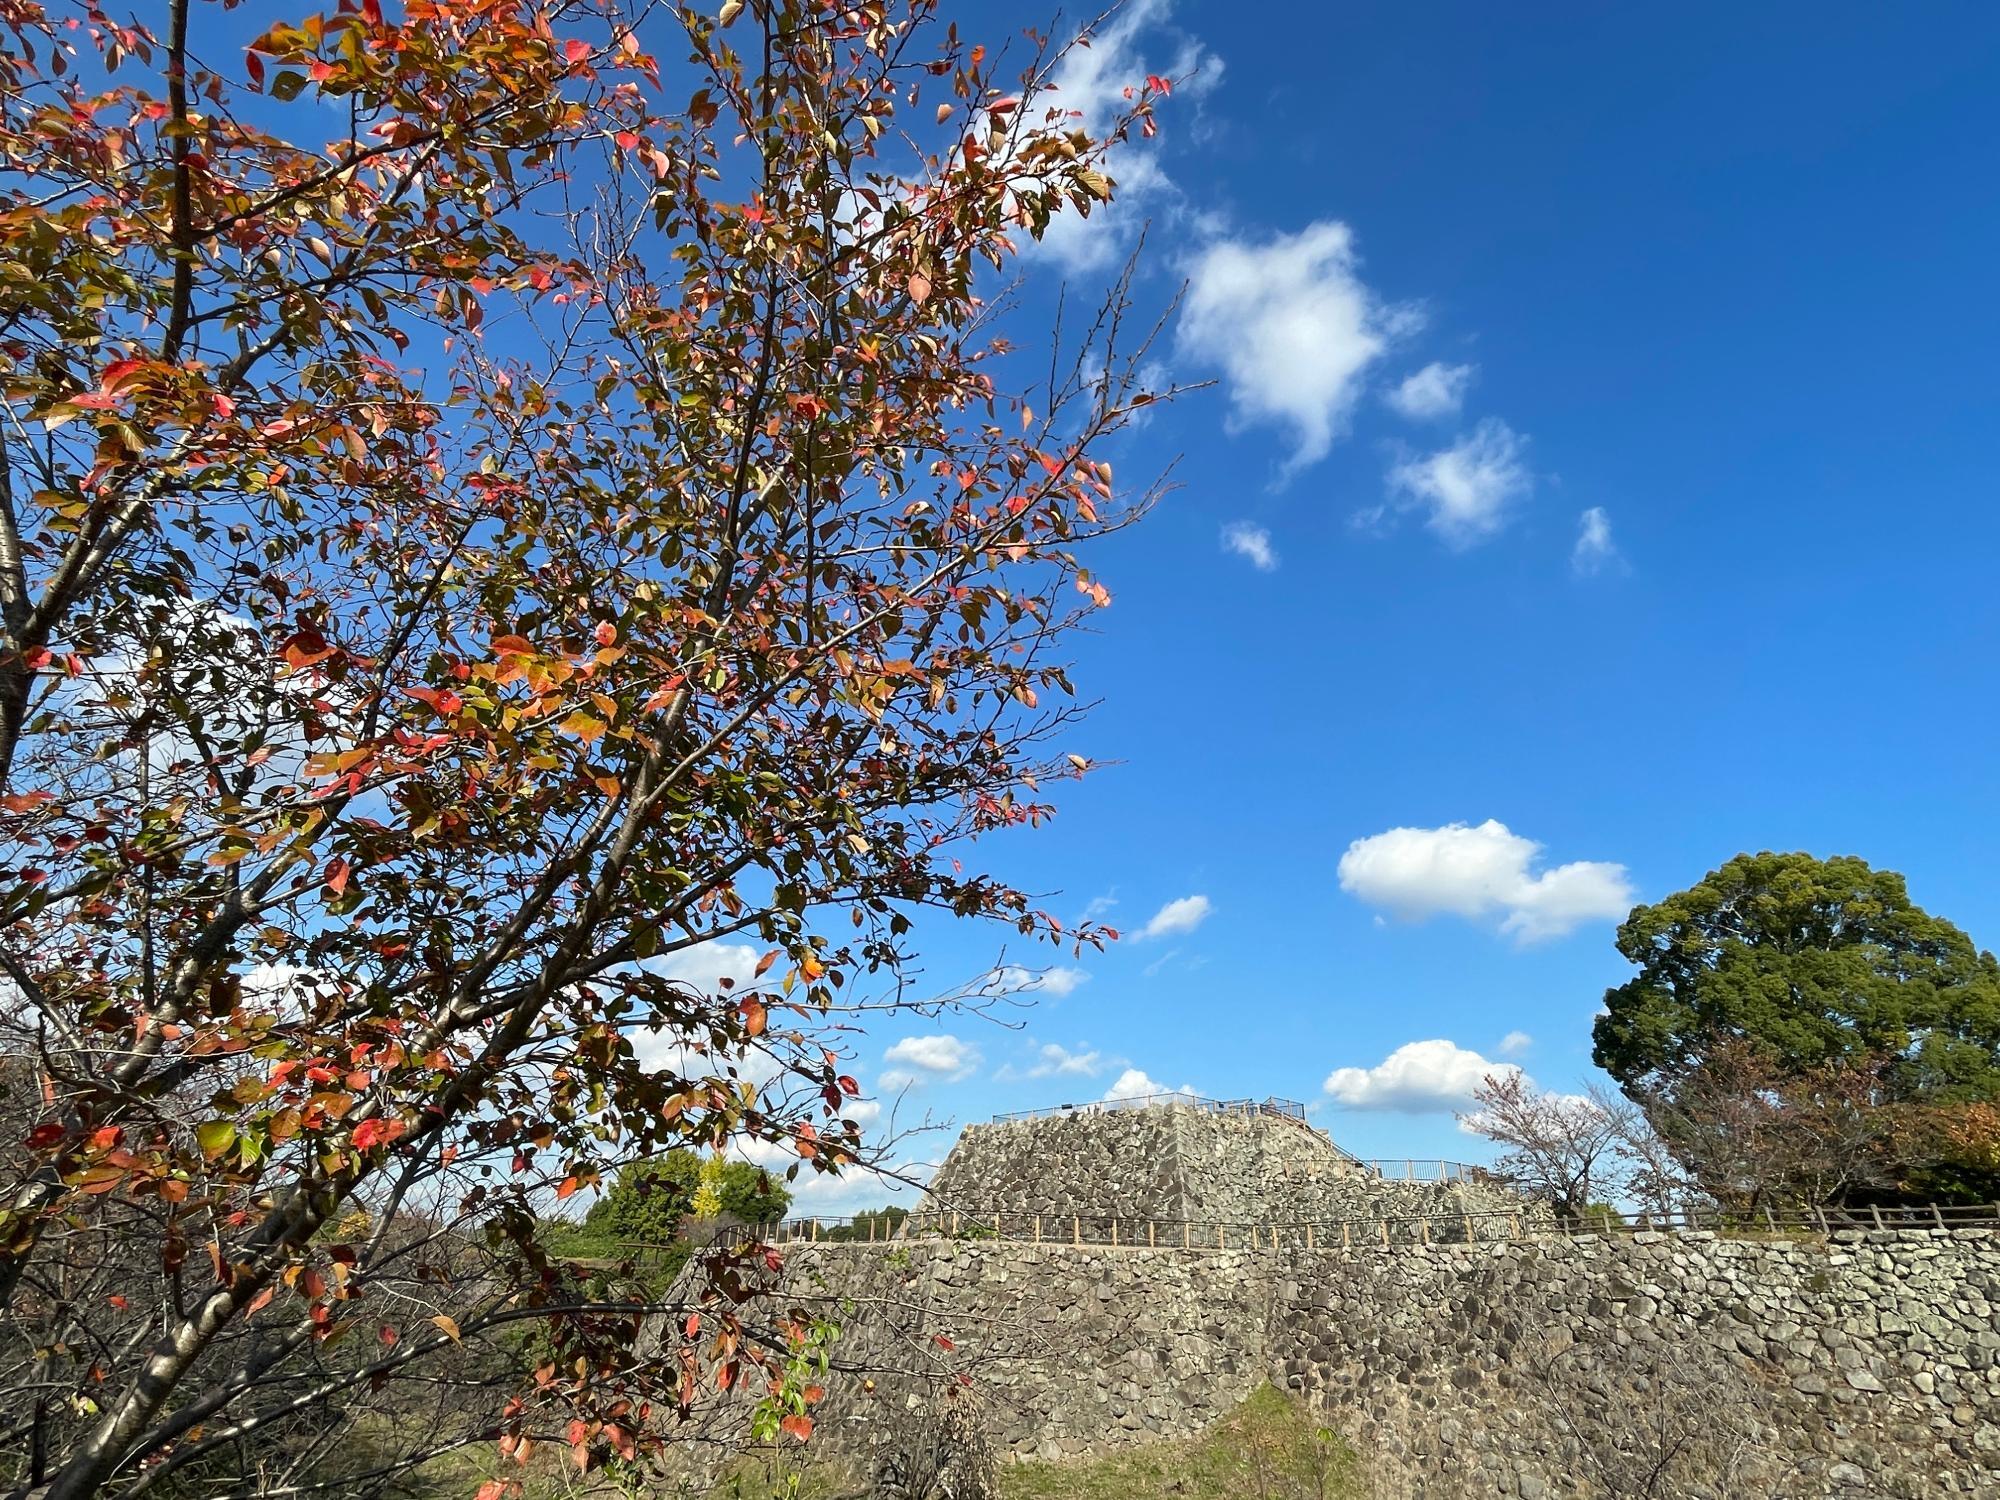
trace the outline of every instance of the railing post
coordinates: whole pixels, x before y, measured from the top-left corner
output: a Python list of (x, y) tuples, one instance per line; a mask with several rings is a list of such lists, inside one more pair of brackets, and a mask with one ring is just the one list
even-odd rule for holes
[(1226, 1239), (1224, 1225), (1218, 1220), (1217, 1227), (1217, 1249), (1226, 1249)]
[(1073, 1215), (1073, 1245), (1081, 1246), (1080, 1226), (1080, 1216)]
[(1522, 1237), (1521, 1222), (1519, 1213), (1510, 1213), (1510, 1221), (1511, 1237), (1517, 1240)]
[(953, 1211), (951, 1215), (951, 1233), (954, 1238), (958, 1237), (960, 1230), (960, 1215), (958, 1211)]
[(1115, 1216), (1110, 1221), (1110, 1243), (1115, 1247), (1118, 1243), (1118, 1222)]
[(1427, 1247), (1430, 1241), (1429, 1218), (1419, 1220), (1420, 1230), (1420, 1242)]
[(1308, 1221), (1305, 1226), (1305, 1234), (1306, 1248), (1310, 1251), (1314, 1249), (1314, 1235), (1312, 1222)]
[(1149, 1218), (1147, 1222), (1147, 1231), (1148, 1249), (1155, 1248), (1156, 1244), (1155, 1227), (1155, 1222)]
[(1932, 1214), (1936, 1224), (1937, 1228), (1942, 1229), (1946, 1227), (1944, 1219), (1939, 1206), (1934, 1201), (1931, 1206)]
[(1390, 1244), (1388, 1222), (1385, 1218), (1379, 1221), (1382, 1246), (1386, 1249)]
[(1466, 1214), (1463, 1221), (1466, 1243), (1476, 1243), (1476, 1234), (1474, 1230), (1472, 1215)]
[(1871, 1215), (1875, 1228), (1879, 1230), (1884, 1227), (1879, 1205), (1869, 1204)]
[(1342, 1249), (1351, 1249), (1351, 1221), (1343, 1220), (1341, 1224), (1342, 1238)]
[(817, 1242), (819, 1238), (819, 1219), (815, 1217), (811, 1220), (810, 1233), (810, 1242)]
[(1033, 1231), (1034, 1243), (1040, 1244), (1042, 1239), (1042, 1217), (1038, 1213), (1034, 1218), (1034, 1226)]

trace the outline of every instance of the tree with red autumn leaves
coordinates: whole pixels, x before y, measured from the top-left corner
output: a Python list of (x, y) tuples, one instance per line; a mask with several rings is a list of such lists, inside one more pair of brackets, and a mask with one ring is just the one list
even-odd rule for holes
[[(1017, 375), (993, 298), (1023, 241), (1111, 196), (1105, 151), (1149, 118), (1165, 80), (1134, 80), (1126, 118), (1092, 139), (1044, 88), (1056, 48), (1010, 68), (936, 19), (934, 0), (734, 0), (715, 8), (575, 0), (356, 0), (257, 32), (230, 1), (168, 0), (142, 25), (100, 5), (0, 7), (0, 349), (6, 420), (0, 475), (0, 988), (6, 1139), (0, 1143), (0, 1492), (14, 1497), (371, 1490), (450, 1447), (565, 1445), (578, 1463), (645, 1461), (704, 1389), (767, 1382), (794, 1432), (811, 1428), (790, 1380), (802, 1334), (708, 1311), (686, 1357), (662, 1369), (634, 1355), (644, 1302), (546, 1253), (535, 1216), (631, 1159), (751, 1139), (833, 1172), (863, 1156), (836, 1043), (843, 1017), (892, 986), (917, 908), (995, 919), (1031, 938), (1093, 943), (958, 857), (977, 835), (1043, 820), (1047, 783), (1085, 768), (1052, 742), (1074, 713), (1059, 638), (1109, 596), (1074, 551), (1145, 509), (1095, 454), (1146, 394), (1120, 341), (1122, 293), (1073, 360)], [(673, 955), (726, 937), (764, 951), (756, 994), (693, 988), (664, 973)], [(780, 1060), (778, 1081), (754, 1082), (748, 1051)]]

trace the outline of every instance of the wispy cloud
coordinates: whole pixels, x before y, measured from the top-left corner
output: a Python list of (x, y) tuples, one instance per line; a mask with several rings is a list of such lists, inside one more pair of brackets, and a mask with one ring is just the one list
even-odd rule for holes
[[(1090, 45), (1071, 47), (1054, 70), (1047, 94), (1036, 102), (1076, 113), (1083, 129), (1100, 136), (1128, 104), (1128, 91), (1136, 90), (1149, 75), (1163, 76), (1178, 85), (1174, 106), (1159, 111), (1162, 132), (1175, 129), (1175, 115), (1221, 79), (1223, 63), (1198, 40), (1171, 27), (1172, 0), (1128, 0), (1104, 27), (1090, 34)], [(1052, 220), (1039, 243), (1023, 246), (1029, 255), (1046, 255), (1072, 275), (1100, 270), (1127, 256), (1147, 219), (1178, 210), (1183, 194), (1161, 162), (1161, 135), (1134, 141), (1113, 155), (1108, 170), (1117, 187), (1112, 203), (1099, 205), (1087, 219), (1067, 208)]]
[(1623, 558), (1613, 538), (1609, 515), (1603, 507), (1591, 507), (1580, 513), (1578, 531), (1571, 555), (1572, 570), (1580, 576), (1592, 576), (1623, 566)]
[(1206, 895), (1196, 894), (1169, 901), (1158, 910), (1136, 936), (1142, 941), (1191, 932), (1200, 926), (1212, 912), (1212, 904)]
[(884, 1089), (899, 1088), (927, 1077), (938, 1081), (955, 1082), (970, 1076), (979, 1066), (981, 1059), (977, 1049), (954, 1035), (939, 1034), (905, 1038), (891, 1045), (884, 1054), (885, 1062), (900, 1065), (881, 1074), (880, 1083)]
[[(1505, 527), (1515, 502), (1532, 490), (1532, 476), (1522, 459), (1527, 441), (1498, 419), (1490, 417), (1445, 449), (1399, 462), (1391, 471), (1388, 480), (1392, 503), (1399, 509), (1420, 508), (1426, 511), (1426, 525), (1452, 548), (1465, 549), (1488, 539)], [(1365, 517), (1378, 520), (1383, 513), (1379, 507)]]
[(1235, 522), (1224, 526), (1222, 533), (1222, 544), (1225, 550), (1246, 559), (1258, 570), (1264, 572), (1275, 571), (1279, 565), (1279, 558), (1272, 543), (1269, 531), (1263, 527), (1244, 522)]
[(1385, 398), (1393, 409), (1410, 420), (1427, 421), (1455, 415), (1460, 411), (1466, 391), (1477, 371), (1473, 365), (1451, 365), (1440, 362), (1433, 362), (1410, 375), (1389, 390)]

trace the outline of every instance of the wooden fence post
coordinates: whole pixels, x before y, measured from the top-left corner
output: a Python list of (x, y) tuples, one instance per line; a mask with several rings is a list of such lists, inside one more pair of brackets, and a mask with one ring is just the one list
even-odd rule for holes
[(1155, 1229), (1155, 1222), (1149, 1218), (1147, 1222), (1147, 1236), (1149, 1249), (1154, 1248), (1156, 1244)]
[(1341, 1224), (1342, 1238), (1342, 1249), (1351, 1249), (1351, 1221), (1343, 1220)]
[(1115, 1216), (1110, 1220), (1110, 1243), (1115, 1247), (1118, 1243), (1118, 1222)]
[(1477, 1243), (1472, 1216), (1468, 1213), (1463, 1219), (1466, 1243)]
[(1040, 1244), (1042, 1239), (1042, 1219), (1041, 1215), (1037, 1214), (1034, 1219), (1033, 1237), (1036, 1244)]
[(1073, 1244), (1080, 1246), (1081, 1242), (1080, 1229), (1080, 1216), (1073, 1215)]
[(1305, 1227), (1306, 1248), (1310, 1251), (1315, 1248), (1314, 1240), (1313, 1226), (1309, 1221)]
[(955, 1238), (959, 1235), (960, 1229), (960, 1215), (958, 1211), (953, 1211), (951, 1215), (951, 1234)]
[(1191, 1225), (1190, 1221), (1183, 1220), (1183, 1246), (1184, 1250), (1191, 1248)]
[(1388, 1222), (1386, 1218), (1379, 1221), (1381, 1234), (1381, 1242), (1384, 1248), (1388, 1247), (1390, 1242), (1389, 1237), (1389, 1233)]

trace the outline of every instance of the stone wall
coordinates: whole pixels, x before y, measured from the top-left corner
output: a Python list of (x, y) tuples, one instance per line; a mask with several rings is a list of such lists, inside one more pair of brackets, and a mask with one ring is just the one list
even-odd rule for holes
[[(834, 1444), (863, 1454), (897, 1442), (898, 1418), (962, 1373), (973, 1377), (995, 1445), (1004, 1455), (1047, 1457), (1202, 1430), (1268, 1377), (1307, 1395), (1365, 1456), (1378, 1500), (1591, 1499), (1616, 1494), (1889, 1497), (2000, 1494), (2000, 1241), (1988, 1230), (1836, 1236), (1833, 1241), (1726, 1240), (1702, 1234), (1551, 1238), (1502, 1244), (1214, 1251), (916, 1240), (894, 1246), (799, 1246), (771, 1299), (835, 1317), (845, 1328), (823, 1426)], [(1668, 1482), (1646, 1491), (1635, 1475), (1671, 1447)]]
[[(1115, 1218), (1128, 1238), (1136, 1224), (1289, 1227), (1349, 1220), (1426, 1219), (1424, 1233), (1439, 1239), (1464, 1239), (1467, 1213), (1533, 1214), (1518, 1194), (1481, 1181), (1404, 1181), (1371, 1174), (1306, 1123), (1279, 1116), (1219, 1114), (1185, 1106), (1161, 1105), (1142, 1109), (1067, 1112), (1030, 1120), (968, 1126), (933, 1180), (919, 1215), (956, 1212), (987, 1222), (1004, 1215), (1006, 1237), (1027, 1238), (1021, 1226), (1039, 1215), (1050, 1239), (1079, 1233), (1087, 1240), (1106, 1240)], [(1395, 1238), (1415, 1237), (1416, 1227), (1399, 1224)], [(1280, 1237), (1303, 1241), (1302, 1232)]]

